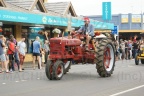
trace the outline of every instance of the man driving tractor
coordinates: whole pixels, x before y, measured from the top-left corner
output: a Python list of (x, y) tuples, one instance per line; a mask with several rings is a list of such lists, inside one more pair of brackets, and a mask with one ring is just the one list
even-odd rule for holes
[(88, 50), (89, 41), (93, 38), (94, 34), (94, 27), (91, 23), (90, 25), (90, 21), (88, 17), (86, 17), (84, 18), (84, 22), (85, 24), (76, 32), (81, 33), (84, 35), (85, 35), (87, 36), (82, 38), (85, 39), (86, 39), (86, 49), (88, 52), (89, 48)]

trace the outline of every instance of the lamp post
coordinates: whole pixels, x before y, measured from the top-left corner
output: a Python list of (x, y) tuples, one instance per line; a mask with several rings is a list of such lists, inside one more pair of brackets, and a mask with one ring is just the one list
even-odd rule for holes
[(141, 30), (143, 30), (144, 28), (143, 24), (144, 22), (142, 21), (144, 20), (143, 16), (144, 18), (143, 13), (143, 8), (142, 3), (143, 5), (142, 1), (143, 0), (141, 0), (140, 4), (141, 2)]
[(131, 6), (131, 13), (133, 13), (133, 6)]

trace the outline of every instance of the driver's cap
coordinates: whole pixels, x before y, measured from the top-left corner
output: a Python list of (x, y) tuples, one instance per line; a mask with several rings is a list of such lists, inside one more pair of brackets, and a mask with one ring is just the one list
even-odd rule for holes
[(84, 17), (84, 21), (86, 21), (90, 22), (90, 19), (88, 17)]

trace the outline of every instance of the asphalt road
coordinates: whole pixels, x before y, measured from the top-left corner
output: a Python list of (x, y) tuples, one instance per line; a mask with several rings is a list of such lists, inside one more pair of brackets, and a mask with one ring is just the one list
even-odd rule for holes
[(102, 78), (98, 75), (94, 65), (73, 65), (71, 68), (69, 73), (65, 75), (64, 76), (61, 80), (56, 81), (56, 80), (51, 81), (46, 78), (44, 69), (40, 70), (36, 69), (37, 70), (32, 70), (31, 68), (27, 68), (24, 72), (15, 72), (12, 74), (4, 74), (6, 73), (0, 74), (0, 96), (144, 96), (143, 94), (144, 86), (144, 65), (140, 64), (138, 66), (134, 64), (134, 60), (126, 60), (124, 61), (117, 61), (116, 64), (115, 69), (112, 76), (107, 78)]

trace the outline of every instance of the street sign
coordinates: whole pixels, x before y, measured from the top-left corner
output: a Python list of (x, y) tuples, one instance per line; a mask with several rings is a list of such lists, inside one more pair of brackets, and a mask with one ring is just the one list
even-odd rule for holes
[(0, 22), (0, 26), (3, 26), (3, 24), (4, 23)]
[(111, 2), (102, 2), (102, 19), (105, 20), (111, 20), (112, 19), (111, 12)]
[(114, 29), (112, 30), (111, 31), (112, 34), (118, 35), (119, 34), (118, 30), (118, 26), (114, 26)]

